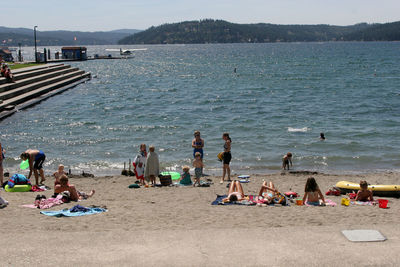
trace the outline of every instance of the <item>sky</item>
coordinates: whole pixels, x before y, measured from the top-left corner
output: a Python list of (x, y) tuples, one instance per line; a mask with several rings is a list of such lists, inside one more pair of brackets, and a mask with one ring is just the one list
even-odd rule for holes
[(362, 22), (373, 23), (382, 23), (400, 21), (400, 0), (196, 0), (68, 0), (15, 0), (5, 1), (1, 4), (0, 15), (1, 19), (0, 26), (32, 28), (37, 25), (39, 31), (52, 30), (97, 31), (106, 31), (118, 29), (135, 29), (144, 30), (152, 26), (156, 26), (166, 23), (172, 23), (190, 20), (211, 19), (220, 19), (235, 23), (305, 24), (351, 25)]

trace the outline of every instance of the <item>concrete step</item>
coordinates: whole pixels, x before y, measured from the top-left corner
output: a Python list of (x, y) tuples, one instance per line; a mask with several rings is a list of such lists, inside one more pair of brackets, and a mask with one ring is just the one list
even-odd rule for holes
[[(77, 82), (82, 79), (86, 79), (90, 78), (90, 73), (86, 73), (80, 70), (75, 72), (64, 75), (64, 79), (57, 80), (53, 80), (53, 82), (33, 90), (28, 91), (24, 93), (18, 95), (12, 98), (3, 101), (0, 105), (0, 112), (5, 110), (7, 107), (8, 111), (17, 105), (39, 97), (59, 88), (66, 86), (73, 83)], [(55, 79), (60, 77), (56, 77)]]
[[(71, 68), (70, 66), (64, 67), (65, 66), (60, 66), (55, 69), (51, 69), (53, 70), (49, 72), (47, 71), (43, 73), (45, 74), (36, 73), (35, 71), (36, 76), (31, 77), (24, 79), (20, 81), (16, 81), (15, 83), (9, 83), (1, 85), (0, 86), (0, 94), (7, 91), (11, 90), (15, 88), (25, 86), (36, 82), (54, 77), (60, 75), (77, 70), (79, 68)], [(1, 95), (0, 98), (1, 100)]]
[(8, 99), (13, 98), (19, 95), (51, 84), (54, 83), (67, 79), (71, 77), (83, 74), (84, 72), (83, 70), (75, 69), (74, 71), (53, 77), (45, 79), (42, 79), (37, 82), (33, 83), (23, 86), (12, 89), (2, 93), (0, 93), (0, 97), (3, 101), (3, 102), (2, 106)]
[[(47, 73), (49, 73), (57, 70), (69, 68), (70, 67), (69, 65), (57, 64), (54, 65), (50, 64), (46, 64), (45, 67), (37, 68), (33, 68), (29, 70), (25, 70), (26, 68), (20, 69), (22, 70), (18, 72), (18, 70), (12, 72), (14, 76), (14, 80), (17, 82), (28, 78), (33, 77)], [(5, 84), (9, 85), (13, 83), (7, 83), (5, 78), (0, 78), (0, 86), (4, 84)]]

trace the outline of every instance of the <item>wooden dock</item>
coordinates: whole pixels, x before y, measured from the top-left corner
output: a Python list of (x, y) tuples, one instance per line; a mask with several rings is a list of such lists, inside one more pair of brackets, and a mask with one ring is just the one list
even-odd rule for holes
[(11, 115), (17, 111), (34, 105), (56, 94), (58, 94), (75, 86), (86, 81), (91, 78), (91, 74), (77, 68), (62, 64), (44, 64), (42, 65), (18, 69), (13, 71), (15, 82), (13, 83), (7, 83), (5, 78), (1, 77), (0, 80), (0, 121), (5, 118)]

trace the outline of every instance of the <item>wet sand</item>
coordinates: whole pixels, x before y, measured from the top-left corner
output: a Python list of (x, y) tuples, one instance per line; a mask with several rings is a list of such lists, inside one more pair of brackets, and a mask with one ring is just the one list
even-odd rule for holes
[[(331, 266), (376, 265), (395, 266), (399, 265), (397, 256), (400, 245), (400, 199), (389, 198), (389, 209), (381, 209), (377, 206), (340, 206), (341, 197), (335, 196), (326, 197), (338, 203), (337, 207), (309, 207), (292, 205), (288, 208), (277, 205), (273, 207), (245, 206), (211, 206), (217, 194), (227, 194), (226, 184), (219, 184), (220, 176), (210, 176), (214, 183), (211, 187), (170, 187), (129, 189), (128, 185), (135, 181), (135, 177), (110, 176), (90, 178), (71, 178), (70, 182), (82, 191), (97, 190), (92, 198), (78, 203), (84, 206), (95, 205), (107, 207), (108, 212), (95, 215), (70, 218), (59, 218), (44, 216), (36, 209), (20, 207), (24, 204), (32, 204), (38, 192), (10, 193), (1, 191), (0, 195), (10, 202), (9, 206), (0, 210), (2, 229), (1, 235), (0, 266), (69, 266), (73, 265), (82, 266), (197, 266), (201, 265), (212, 266), (230, 265), (235, 266)], [(257, 194), (263, 180), (272, 181), (281, 192), (292, 190), (303, 195), (305, 182), (310, 175), (277, 173), (272, 175), (251, 175), (251, 183), (243, 184), (245, 194)], [(340, 180), (357, 181), (364, 178), (371, 184), (400, 184), (400, 173), (372, 173), (365, 175), (314, 175), (323, 193)], [(340, 231), (349, 229), (377, 229), (389, 239), (384, 242), (356, 243), (349, 242)], [(50, 210), (69, 208), (77, 204), (73, 202), (51, 208)], [(53, 179), (49, 177), (45, 184), (53, 188)], [(54, 193), (50, 190), (40, 193), (49, 197)]]

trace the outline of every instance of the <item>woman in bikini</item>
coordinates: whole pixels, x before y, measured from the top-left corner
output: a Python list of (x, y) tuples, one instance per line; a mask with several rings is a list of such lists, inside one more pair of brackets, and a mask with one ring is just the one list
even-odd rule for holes
[(228, 201), (230, 202), (239, 201), (243, 200), (245, 196), (244, 193), (243, 189), (239, 181), (232, 181), (229, 188), (227, 197), (222, 200), (224, 201)]
[(196, 154), (198, 151), (201, 155), (201, 159), (203, 159), (203, 153), (204, 141), (200, 136), (200, 131), (195, 131), (194, 134), (194, 139), (192, 140), (193, 156), (195, 158), (196, 158)]
[(227, 175), (228, 181), (231, 181), (230, 176), (230, 164), (229, 166), (232, 157), (231, 154), (231, 143), (232, 141), (229, 135), (229, 133), (224, 133), (222, 137), (225, 142), (224, 145), (223, 164), (223, 174), (220, 183), (223, 183), (225, 178), (225, 175)]

